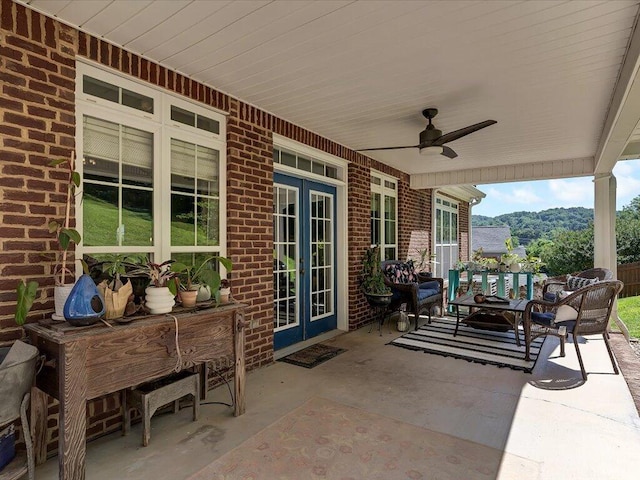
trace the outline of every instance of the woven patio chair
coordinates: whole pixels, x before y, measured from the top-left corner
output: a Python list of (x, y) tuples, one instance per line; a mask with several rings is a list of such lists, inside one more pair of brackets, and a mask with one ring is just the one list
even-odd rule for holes
[(561, 344), (561, 356), (564, 356), (564, 344), (568, 334), (572, 334), (583, 379), (587, 381), (587, 375), (579, 348), (578, 336), (602, 334), (615, 374), (619, 373), (609, 342), (608, 328), (611, 311), (616, 297), (623, 288), (623, 282), (616, 280), (607, 280), (588, 285), (552, 302), (541, 300), (533, 300), (528, 303), (523, 314), (523, 323), (525, 331), (526, 353), (525, 358), (529, 360), (529, 349), (532, 341), (539, 336), (548, 335), (559, 336)]
[(555, 277), (551, 277), (546, 280), (544, 284), (542, 294), (544, 299), (553, 301), (555, 295), (561, 292), (576, 290), (568, 283), (573, 283), (580, 284), (580, 280), (567, 283), (572, 278), (583, 279), (595, 281), (602, 281), (613, 280), (613, 273), (611, 270), (604, 268), (596, 267), (579, 272)]
[(411, 261), (405, 262), (397, 260), (388, 260), (382, 262), (381, 266), (383, 271), (385, 284), (391, 288), (393, 295), (389, 309), (391, 311), (398, 310), (402, 304), (407, 304), (407, 312), (415, 314), (415, 330), (418, 330), (419, 316), (425, 310), (428, 316), (428, 323), (431, 323), (431, 308), (438, 304), (443, 312), (443, 291), (444, 279), (432, 277), (430, 273), (416, 272)]

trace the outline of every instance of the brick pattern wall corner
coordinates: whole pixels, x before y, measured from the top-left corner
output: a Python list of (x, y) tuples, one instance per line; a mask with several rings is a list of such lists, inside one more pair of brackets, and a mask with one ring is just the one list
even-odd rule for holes
[(248, 370), (273, 362), (273, 304), (274, 300), (273, 285), (273, 138), (270, 130), (261, 126), (261, 121), (254, 116), (254, 108), (233, 99), (227, 123), (228, 138), (227, 149), (227, 252), (235, 265), (231, 275), (232, 293), (235, 299), (249, 306), (245, 318), (249, 325), (246, 335), (246, 361)]
[(53, 309), (53, 272), (55, 257), (50, 252), (55, 250), (55, 239), (48, 231), (48, 221), (63, 218), (66, 196), (65, 176), (62, 170), (47, 166), (51, 160), (69, 156), (75, 147), (75, 56), (77, 48), (77, 34), (75, 30), (9, 0), (1, 0), (0, 7), (0, 167), (0, 329), (0, 344), (5, 345), (23, 336), (23, 331), (13, 320), (16, 299), (15, 290), (19, 280), (36, 280), (40, 286), (38, 296), (27, 321), (35, 321), (49, 315)]
[[(408, 181), (402, 180), (398, 180), (398, 259), (406, 259), (409, 255), (409, 249), (412, 233), (416, 231), (425, 231), (429, 232), (429, 237), (428, 241), (431, 242), (432, 208), (432, 190), (414, 190), (409, 187)], [(411, 252), (414, 257), (416, 252)]]
[(348, 236), (349, 240), (348, 249), (348, 297), (349, 329), (354, 330), (372, 321), (374, 317), (374, 312), (367, 302), (360, 287), (360, 274), (362, 267), (362, 257), (365, 250), (371, 246), (371, 228), (370, 224), (371, 210), (370, 167), (350, 163), (348, 169)]
[(470, 260), (469, 250), (470, 246), (471, 228), (469, 215), (470, 211), (469, 203), (464, 202), (460, 202), (459, 207), (459, 242), (460, 260), (464, 262)]

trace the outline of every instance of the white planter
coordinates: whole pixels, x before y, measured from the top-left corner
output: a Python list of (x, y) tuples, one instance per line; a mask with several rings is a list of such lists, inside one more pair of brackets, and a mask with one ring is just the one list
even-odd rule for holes
[(168, 287), (155, 287), (151, 286), (146, 288), (145, 293), (145, 305), (151, 314), (159, 314), (171, 312), (175, 302), (174, 296), (171, 292)]
[(64, 306), (73, 288), (74, 284), (66, 284), (64, 285), (56, 285), (54, 288), (54, 298), (55, 314), (52, 315), (52, 319), (58, 321), (65, 321), (64, 314)]
[(207, 301), (211, 299), (211, 290), (209, 286), (207, 285), (201, 285), (198, 290), (197, 299), (196, 297), (196, 302), (202, 302)]

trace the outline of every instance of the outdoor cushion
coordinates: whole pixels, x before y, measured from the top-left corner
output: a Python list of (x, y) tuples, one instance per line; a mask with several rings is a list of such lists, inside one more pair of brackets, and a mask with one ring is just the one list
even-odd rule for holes
[(535, 323), (542, 325), (553, 327), (565, 326), (568, 332), (572, 332), (576, 324), (576, 320), (555, 321), (555, 314), (551, 312), (531, 312), (531, 320)]
[(428, 281), (420, 284), (419, 287), (421, 289), (429, 289), (434, 290), (437, 292), (441, 291), (440, 290), (440, 286), (439, 282), (435, 281)]
[(558, 307), (558, 308), (555, 314), (554, 322), (557, 323), (577, 319), (578, 313), (574, 308), (569, 305), (562, 305)]
[(422, 300), (440, 293), (438, 289), (426, 289), (420, 288), (418, 291), (418, 300)]
[(587, 278), (568, 275), (566, 280), (567, 288), (572, 291), (595, 283), (599, 280), (596, 278)]
[(417, 283), (418, 277), (415, 271), (414, 265), (412, 260), (408, 261), (389, 264), (385, 267), (384, 272), (387, 277), (394, 283)]

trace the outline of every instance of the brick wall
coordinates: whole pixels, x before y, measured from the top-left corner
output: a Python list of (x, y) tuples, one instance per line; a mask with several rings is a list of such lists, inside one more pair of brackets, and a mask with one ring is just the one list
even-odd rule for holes
[(53, 272), (55, 258), (45, 252), (55, 251), (55, 241), (48, 229), (48, 221), (63, 218), (66, 188), (64, 171), (47, 166), (50, 161), (62, 157), (68, 157), (75, 146), (75, 123), (74, 108), (76, 32), (72, 29), (31, 11), (8, 0), (2, 0), (0, 7), (0, 118), (0, 221), (2, 228), (0, 235), (0, 342), (4, 345), (23, 336), (23, 330), (14, 324), (15, 290), (18, 280), (27, 277), (39, 282), (41, 295), (35, 302), (29, 318), (32, 322), (50, 313), (53, 307)]

